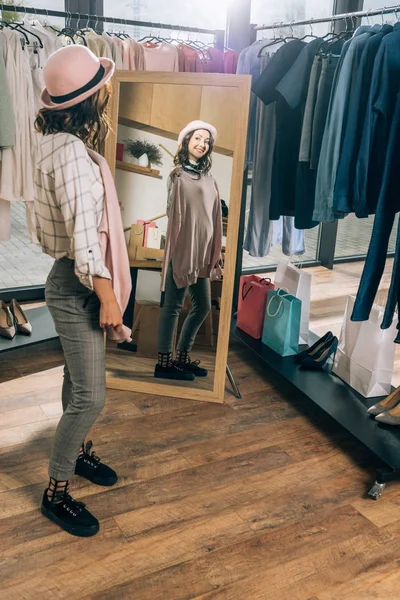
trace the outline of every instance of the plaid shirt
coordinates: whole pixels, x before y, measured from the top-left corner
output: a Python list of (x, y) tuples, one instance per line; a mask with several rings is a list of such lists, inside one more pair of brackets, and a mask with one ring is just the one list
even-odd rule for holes
[(39, 145), (35, 177), (35, 205), (37, 236), (43, 252), (57, 259), (67, 257), (75, 261), (75, 272), (83, 285), (93, 289), (92, 277), (96, 276), (111, 279), (110, 273), (105, 266), (99, 244), (97, 231), (102, 218), (104, 203), (104, 188), (99, 168), (89, 157), (83, 142), (73, 135), (64, 133), (42, 136)]

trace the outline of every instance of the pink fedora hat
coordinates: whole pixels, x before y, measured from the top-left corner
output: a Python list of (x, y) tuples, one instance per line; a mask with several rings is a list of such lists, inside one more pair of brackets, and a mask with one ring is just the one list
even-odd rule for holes
[(101, 88), (113, 75), (115, 68), (114, 62), (106, 58), (97, 58), (87, 47), (80, 45), (71, 45), (58, 50), (50, 56), (44, 67), (43, 73), (46, 86), (41, 95), (41, 102), (44, 107), (51, 110), (63, 110), (78, 104), (88, 98)]

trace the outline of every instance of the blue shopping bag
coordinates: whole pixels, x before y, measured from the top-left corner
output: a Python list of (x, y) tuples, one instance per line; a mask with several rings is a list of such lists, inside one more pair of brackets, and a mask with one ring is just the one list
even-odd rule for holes
[(283, 289), (275, 290), (269, 292), (267, 302), (267, 306), (265, 315), (262, 342), (277, 353), (284, 357), (298, 354), (298, 350), (301, 318), (301, 311), (302, 301), (291, 295)]

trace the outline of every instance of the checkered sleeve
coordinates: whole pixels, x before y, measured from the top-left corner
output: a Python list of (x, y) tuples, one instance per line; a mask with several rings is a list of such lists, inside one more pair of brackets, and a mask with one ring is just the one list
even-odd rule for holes
[(65, 222), (66, 232), (70, 239), (70, 250), (74, 257), (75, 263), (75, 272), (82, 284), (93, 290), (93, 276), (111, 279), (110, 274), (104, 263), (98, 239), (96, 207), (90, 184), (88, 157), (85, 146), (81, 140), (76, 138), (67, 141), (57, 154), (54, 164), (55, 190), (56, 197)]

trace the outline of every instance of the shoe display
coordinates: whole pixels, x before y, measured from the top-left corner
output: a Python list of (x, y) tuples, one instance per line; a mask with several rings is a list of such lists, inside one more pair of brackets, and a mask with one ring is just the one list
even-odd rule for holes
[(112, 486), (116, 484), (118, 480), (118, 477), (115, 471), (101, 462), (100, 458), (96, 455), (94, 451), (90, 452), (94, 444), (89, 440), (87, 444), (82, 446), (83, 452), (77, 459), (75, 470), (75, 474), (85, 478), (97, 485), (104, 486)]
[(400, 405), (397, 405), (396, 407), (388, 411), (378, 415), (375, 418), (375, 420), (381, 423), (394, 426), (400, 426)]
[(13, 298), (9, 306), (10, 311), (14, 318), (17, 333), (24, 335), (32, 335), (32, 326), (21, 307), (19, 303)]
[(81, 537), (90, 537), (98, 533), (100, 527), (98, 521), (86, 508), (84, 503), (75, 500), (68, 494), (68, 488), (66, 488), (61, 502), (56, 502), (48, 498), (47, 489), (45, 490), (42, 501), (41, 511), (44, 516), (51, 520), (64, 530), (73, 535)]
[(327, 341), (320, 350), (314, 357), (308, 356), (301, 362), (301, 368), (305, 370), (322, 370), (325, 365), (330, 358), (335, 355), (338, 345), (338, 337), (334, 337)]
[(8, 307), (3, 301), (0, 301), (0, 336), (9, 339), (13, 339), (16, 333), (13, 316)]
[(377, 416), (396, 407), (400, 402), (400, 387), (395, 390), (383, 400), (372, 406), (367, 410), (370, 415)]
[(154, 378), (167, 379), (179, 381), (186, 381), (190, 382), (195, 380), (195, 374), (186, 371), (174, 364), (170, 366), (164, 367), (157, 364), (155, 367)]
[(330, 330), (312, 346), (306, 350), (301, 352), (295, 356), (295, 361), (300, 364), (308, 356), (315, 357), (315, 355), (319, 353), (322, 348), (325, 344), (327, 342), (333, 338), (333, 334)]
[(175, 363), (177, 367), (181, 369), (187, 373), (191, 373), (196, 377), (205, 377), (208, 375), (208, 371), (206, 369), (199, 366), (201, 361), (198, 360), (196, 361), (185, 363), (181, 363), (177, 362)]

